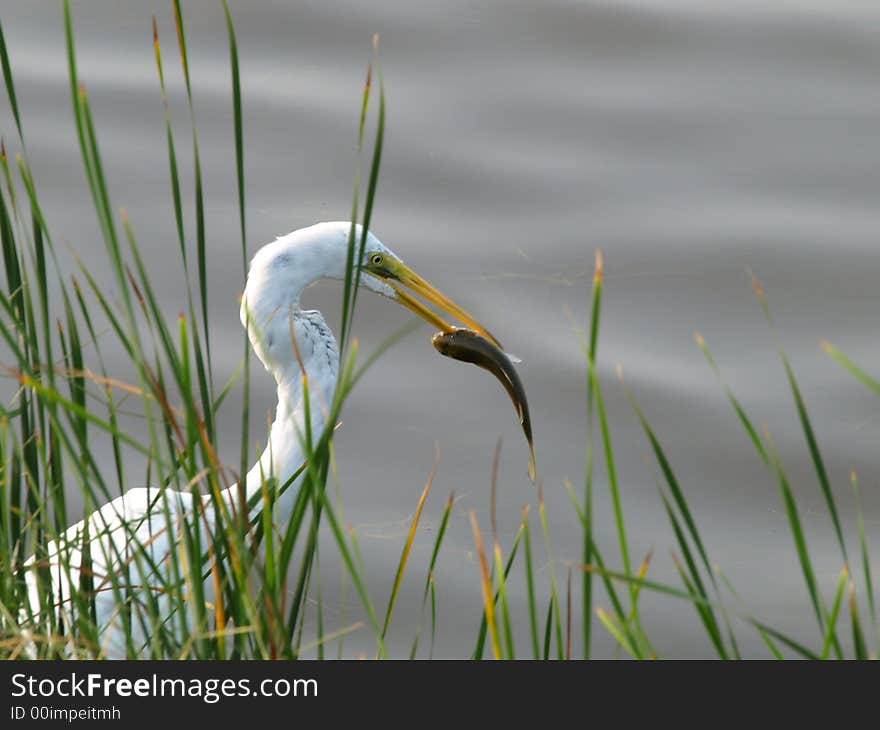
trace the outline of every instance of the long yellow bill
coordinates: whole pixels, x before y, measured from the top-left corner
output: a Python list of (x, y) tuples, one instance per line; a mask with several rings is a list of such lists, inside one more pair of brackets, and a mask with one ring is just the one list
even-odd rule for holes
[(411, 295), (404, 287), (423, 298), (468, 327), (476, 331), (502, 349), (500, 342), (481, 324), (470, 314), (413, 271), (401, 261), (383, 255), (380, 262), (371, 262), (364, 267), (367, 272), (385, 281), (395, 292), (397, 299), (401, 304), (444, 332), (451, 332), (456, 328), (446, 322), (437, 314)]

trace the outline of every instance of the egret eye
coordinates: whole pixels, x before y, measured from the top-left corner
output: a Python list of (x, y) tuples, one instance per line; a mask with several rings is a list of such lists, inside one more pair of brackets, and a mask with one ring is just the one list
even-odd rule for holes
[(376, 253), (371, 258), (371, 263), (376, 266), (378, 266), (382, 264), (384, 260), (382, 254)]

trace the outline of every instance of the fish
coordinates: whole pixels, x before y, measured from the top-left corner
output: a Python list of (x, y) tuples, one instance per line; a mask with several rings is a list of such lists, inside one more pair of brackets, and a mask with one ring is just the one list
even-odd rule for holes
[(536, 463), (529, 410), (524, 387), (508, 355), (493, 343), (475, 331), (463, 328), (453, 328), (448, 331), (439, 331), (432, 336), (432, 345), (441, 355), (457, 360), (477, 365), (493, 374), (504, 386), (516, 409), (519, 421), (529, 446), (530, 455), (527, 474), (533, 483), (536, 479)]

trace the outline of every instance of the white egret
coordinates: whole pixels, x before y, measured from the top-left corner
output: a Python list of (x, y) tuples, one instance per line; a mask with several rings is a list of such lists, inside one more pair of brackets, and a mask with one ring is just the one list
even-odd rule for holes
[[(301, 376), (303, 367), (309, 384), (312, 433), (319, 434), (325, 425), (326, 405), (333, 401), (339, 365), (337, 342), (319, 311), (300, 309), (300, 296), (306, 287), (321, 279), (344, 279), (351, 223), (328, 222), (297, 230), (262, 247), (252, 259), (241, 305), (241, 317), (256, 355), (276, 381), (278, 403), (265, 450), (246, 476), (245, 491), (248, 498), (259, 494), (268, 474), (281, 483), (287, 482), (304, 461), (301, 439), (305, 415)], [(125, 656), (126, 646), (118, 600), (110, 586), (137, 591), (157, 583), (148, 566), (167, 571), (171, 551), (177, 549), (168, 521), (179, 522), (182, 515), (193, 516), (194, 500), (190, 493), (167, 490), (161, 498), (159, 488), (132, 488), (68, 529), (59, 543), (54, 541), (48, 547), (53, 596), (69, 634), (71, 618), (71, 591), (78, 591), (82, 538), (87, 534), (95, 589), (96, 616), (102, 650), (106, 656)], [(369, 231), (366, 238), (360, 285), (402, 304), (444, 332), (454, 329), (408, 292), (415, 293), (494, 342), (494, 338), (470, 315), (410, 269)], [(276, 502), (274, 518), (278, 525), (286, 525), (294, 503), (297, 481)], [(32, 568), (26, 572), (31, 612), (37, 615), (40, 610), (36, 573)], [(135, 646), (147, 644), (146, 632), (133, 621), (130, 630)], [(235, 484), (223, 491), (223, 500), (231, 506), (238, 502), (240, 491)], [(206, 531), (214, 522), (213, 505), (204, 497)], [(155, 599), (166, 608), (170, 605), (167, 596), (159, 595)], [(205, 596), (214, 595), (209, 580), (205, 582)], [(132, 560), (136, 552), (150, 559)], [(362, 228), (356, 225), (356, 235), (359, 242)]]

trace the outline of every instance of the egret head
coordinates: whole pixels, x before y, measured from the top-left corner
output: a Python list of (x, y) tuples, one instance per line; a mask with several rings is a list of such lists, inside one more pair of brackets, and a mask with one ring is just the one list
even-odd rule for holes
[(375, 246), (370, 247), (368, 242), (362, 265), (364, 284), (371, 288), (375, 288), (371, 280), (377, 281), (381, 286), (390, 289), (390, 293), (384, 290), (376, 289), (417, 314), (428, 322), (444, 332), (451, 332), (454, 328), (412, 294), (418, 295), (448, 314), (484, 336), (500, 347), (500, 343), (471, 315), (416, 273), (391, 251), (374, 238)]
[[(282, 313), (281, 320), (286, 321), (289, 310), (298, 308), (301, 293), (309, 285), (321, 279), (345, 279), (349, 239), (352, 227), (349, 221), (320, 223), (297, 230), (262, 247), (252, 259), (241, 307), (241, 320), (251, 328), (265, 329), (278, 313)], [(482, 334), (497, 344), (497, 340), (470, 314), (417, 274), (368, 230), (364, 244), (364, 253), (361, 264), (360, 286), (380, 294), (406, 307), (442, 331), (450, 331), (454, 328), (427, 306), (419, 297), (450, 316)], [(361, 225), (354, 225), (355, 245), (360, 247), (362, 232)]]

